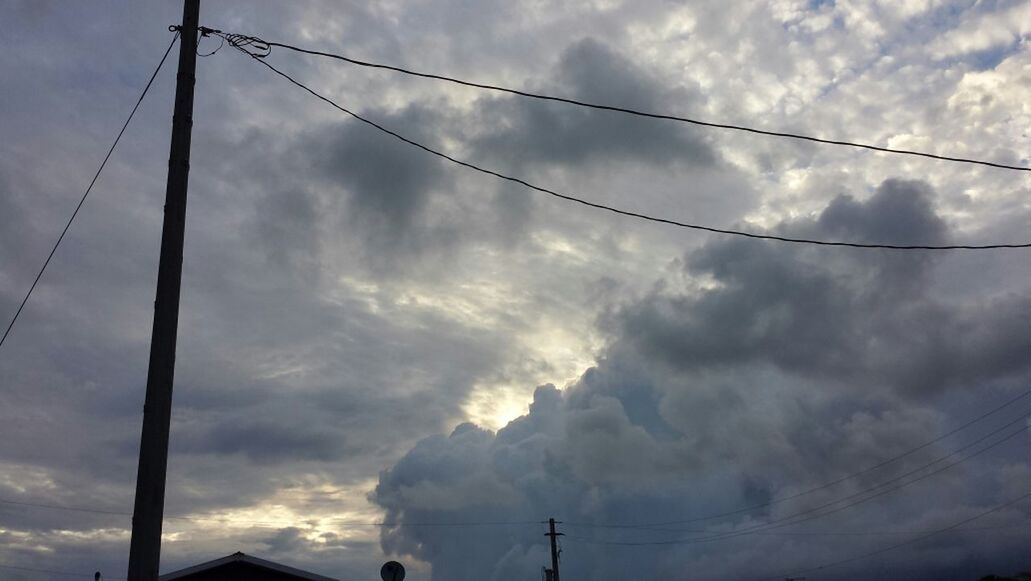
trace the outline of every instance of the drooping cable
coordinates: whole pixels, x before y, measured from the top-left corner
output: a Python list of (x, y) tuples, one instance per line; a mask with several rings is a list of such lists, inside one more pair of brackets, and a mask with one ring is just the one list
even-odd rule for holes
[(1025, 167), (976, 159), (941, 155), (918, 151), (885, 147), (845, 140), (835, 140), (800, 134), (767, 130), (747, 126), (718, 122), (707, 121), (675, 115), (651, 112), (618, 106), (600, 104), (576, 99), (554, 96), (495, 85), (468, 81), (444, 75), (416, 71), (397, 66), (360, 60), (343, 55), (308, 49), (284, 43), (265, 41), (259, 38), (236, 34), (231, 36), (241, 39), (247, 39), (252, 43), (263, 45), (265, 57), (274, 46), (304, 54), (328, 58), (363, 67), (390, 71), (416, 77), (447, 82), (467, 87), (505, 93), (532, 99), (554, 102), (654, 119), (674, 121), (693, 125), (810, 142), (822, 144), (858, 148), (883, 153), (922, 157), (941, 161), (971, 164), (1015, 171), (1031, 171), (1031, 167)]
[[(934, 476), (982, 454), (1028, 431), (1031, 427), (1026, 425), (958, 460), (909, 480), (905, 479), (967, 449), (1019, 421), (1026, 421), (1029, 416), (1023, 416), (947, 455), (909, 471), (897, 477), (870, 487), (848, 496), (837, 499), (806, 510), (769, 521), (734, 530), (723, 532), (712, 531), (711, 536), (682, 538), (654, 541), (612, 541), (596, 540), (595, 543), (619, 546), (654, 546), (692, 544), (719, 541), (755, 534), (798, 524), (827, 516), (867, 502)], [(833, 506), (857, 497), (862, 497), (841, 506)], [(711, 531), (700, 531), (708, 535)], [(886, 486), (897, 482), (901, 482), (892, 486)]]
[(126, 120), (106, 154), (92, 179), (64, 227), (43, 264), (21, 302), (0, 340), (0, 348), (3, 345), (31, 295), (36, 287), (46, 269), (93, 188), (111, 156), (157, 76), (179, 36), (177, 31), (168, 47), (144, 88)]
[[(565, 525), (573, 528), (654, 530), (672, 532), (709, 534), (713, 537), (648, 542), (611, 542), (618, 545), (676, 544), (687, 542), (702, 542), (752, 534), (793, 525), (841, 511), (910, 485), (956, 466), (1008, 441), (1031, 428), (1027, 425), (954, 462), (910, 480), (905, 479), (967, 450), (1020, 422), (1027, 420), (1031, 413), (1014, 419), (949, 453), (893, 478), (852, 494), (810, 509), (771, 521), (732, 531), (665, 529), (659, 527), (709, 520), (721, 516), (727, 516), (775, 504), (769, 503), (708, 517), (659, 523), (637, 524), (621, 523), (615, 524), (570, 522)], [(333, 523), (342, 526), (406, 527), (457, 527), (534, 525), (537, 521), (422, 522), (360, 522), (331, 519)], [(1028, 395), (1024, 393), (928, 442), (864, 471), (851, 475), (856, 476), (899, 459), (970, 426)], [(0, 504), (130, 517), (131, 513), (72, 506), (20, 501), (0, 498)], [(169, 520), (177, 520), (203, 522), (230, 522), (262, 526), (280, 526), (281, 523), (232, 519), (224, 517), (165, 516)], [(824, 509), (869, 493), (874, 494), (828, 511)], [(787, 500), (809, 493), (804, 492), (780, 500)], [(902, 482), (895, 486), (887, 487), (897, 482)], [(850, 476), (834, 482), (847, 480)], [(823, 489), (826, 485), (811, 490)]]
[(830, 562), (806, 569), (795, 571), (788, 575), (780, 575), (764, 578), (758, 581), (770, 581), (782, 579), (786, 577), (795, 577), (800, 574), (823, 570), (872, 557), (895, 550), (899, 548), (917, 543), (928, 538), (958, 529), (964, 525), (1014, 505), (1031, 497), (1031, 491), (1023, 495), (970, 517), (944, 527), (905, 541), (897, 543), (869, 552)]
[[(566, 526), (572, 527), (603, 528), (638, 528), (645, 529), (703, 522), (750, 512), (779, 504), (815, 493), (870, 473), (916, 453), (944, 440), (1001, 411), (1031, 395), (1031, 388), (993, 408), (932, 439), (866, 468), (791, 495), (775, 498), (765, 502), (733, 510), (688, 519), (636, 524), (616, 524), (567, 522)], [(973, 445), (983, 441), (983, 437), (967, 446)], [(1002, 427), (1008, 427), (1015, 422), (1011, 422)], [(989, 437), (999, 431), (988, 433)], [(961, 448), (951, 454), (963, 451)]]
[[(419, 522), (385, 521), (374, 522), (362, 521), (351, 521), (334, 518), (325, 520), (337, 526), (400, 528), (431, 528), (509, 526), (527, 526), (539, 524), (538, 521), (463, 521)], [(22, 501), (0, 498), (0, 504), (104, 515), (126, 517), (133, 516), (130, 512), (113, 511), (86, 507)], [(245, 524), (249, 525), (281, 527), (283, 522), (258, 521), (237, 519), (223, 516), (177, 516), (173, 515), (163, 517), (167, 520), (173, 520), (195, 522), (205, 522)]]
[(979, 250), (1031, 248), (1031, 243), (970, 245), (907, 245), (876, 243), (865, 243), (799, 238), (749, 232), (689, 223), (616, 208), (535, 185), (523, 179), (511, 176), (459, 159), (406, 137), (342, 106), (312, 89), (269, 63), (259, 55), (254, 54), (235, 44), (231, 37), (227, 37), (227, 42), (288, 81), (335, 108), (357, 120), (414, 147), (468, 169), (522, 186), (561, 199), (608, 212), (656, 223), (665, 224), (682, 228), (748, 238), (798, 244), (869, 249), (908, 250)]
[[(869, 558), (917, 543), (928, 538), (951, 532), (977, 531), (992, 530), (1005, 527), (962, 528), (963, 526), (1021, 502), (1031, 497), (1031, 491), (1025, 494), (942, 528), (925, 532), (912, 532), (919, 536), (886, 546), (876, 550), (821, 564), (814, 567), (792, 571), (789, 575), (782, 574), (762, 578), (756, 581), (771, 581), (794, 577), (803, 574), (826, 569)], [(565, 539), (578, 543), (609, 546), (620, 544), (574, 535), (567, 535)], [(787, 533), (754, 533), (762, 535), (789, 534)]]
[[(22, 572), (36, 573), (61, 576), (66, 577), (75, 577), (83, 579), (93, 578), (95, 574), (89, 573), (79, 573), (67, 571), (63, 571), (48, 569), (19, 566), (4, 564), (0, 564), (0, 569), (3, 569)], [(105, 578), (114, 581), (124, 581), (123, 577), (111, 577), (105, 576)]]

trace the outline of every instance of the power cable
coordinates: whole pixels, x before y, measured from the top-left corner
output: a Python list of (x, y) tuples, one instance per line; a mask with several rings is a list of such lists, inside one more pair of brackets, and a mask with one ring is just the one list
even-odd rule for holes
[[(783, 574), (764, 578), (757, 581), (773, 581), (821, 570), (872, 557), (921, 541), (930, 537), (939, 535), (949, 532), (962, 532), (1001, 529), (1010, 527), (985, 527), (964, 529), (960, 527), (1018, 503), (1030, 497), (1031, 492), (1021, 496), (945, 527), (924, 533), (914, 533), (920, 536), (873, 551), (857, 555), (836, 561), (826, 563), (810, 568), (802, 570), (797, 570), (788, 575)], [(587, 544), (602, 545), (609, 545), (618, 544), (575, 535), (566, 535), (566, 539)], [(764, 535), (779, 535), (791, 533), (754, 533)]]
[(6, 340), (29, 298), (34, 290), (74, 220), (82, 207), (120, 140), (141, 104), (166, 60), (179, 35), (177, 31), (172, 40), (144, 88), (137, 101), (104, 158), (88, 186), (71, 215), (54, 245), (24, 297), (0, 340), (0, 348)]
[[(673, 532), (716, 533), (717, 531), (705, 530), (664, 529), (658, 528), (706, 521), (756, 510), (808, 495), (871, 472), (935, 444), (989, 417), (1015, 403), (1031, 395), (1031, 390), (1028, 390), (926, 442), (862, 470), (798, 493), (743, 508), (690, 519), (647, 523), (588, 523), (566, 522), (566, 527), (602, 529), (635, 529)], [(376, 522), (335, 521), (342, 526), (423, 527), (519, 525), (537, 524), (536, 521), (509, 521), (430, 523)], [(118, 516), (131, 517), (131, 513), (82, 507), (29, 502), (0, 498), (0, 504)], [(949, 454), (893, 479), (879, 484), (869, 489), (870, 491), (920, 471), (969, 448), (1028, 416), (1022, 416), (1014, 420)], [(226, 517), (165, 516), (169, 520), (180, 520), (202, 522), (226, 522)], [(232, 520), (237, 523), (267, 526), (279, 526), (282, 524), (265, 521)], [(837, 499), (833, 504), (857, 495)]]
[[(385, 522), (348, 521), (340, 519), (333, 518), (325, 520), (339, 526), (384, 527), (388, 528), (403, 527), (442, 527), (522, 526), (537, 525), (539, 521), (483, 521), (461, 522)], [(88, 508), (84, 507), (20, 501), (0, 498), (0, 504), (68, 511), (114, 516), (131, 517), (132, 513)], [(196, 522), (228, 522), (260, 526), (280, 527), (284, 524), (275, 522), (232, 519), (228, 517), (221, 517), (165, 516), (165, 520), (176, 520)]]
[(740, 125), (707, 121), (675, 115), (656, 113), (624, 107), (608, 105), (526, 91), (495, 85), (468, 81), (444, 75), (416, 71), (396, 66), (360, 60), (337, 54), (307, 49), (283, 43), (265, 41), (259, 38), (236, 34), (227, 36), (231, 38), (246, 39), (264, 45), (263, 57), (268, 55), (272, 47), (279, 47), (300, 53), (328, 58), (367, 68), (386, 70), (416, 77), (447, 82), (468, 87), (510, 94), (527, 98), (554, 102), (654, 119), (674, 121), (700, 126), (824, 144), (857, 148), (884, 153), (915, 156), (943, 161), (971, 164), (1016, 171), (1031, 171), (1031, 168), (975, 159), (940, 155), (931, 153), (878, 146), (851, 141), (825, 139), (808, 135), (766, 130)]
[[(693, 537), (660, 541), (630, 542), (608, 541), (595, 541), (601, 544), (625, 546), (670, 545), (716, 541), (762, 532), (794, 525), (826, 516), (869, 501), (928, 478), (973, 458), (1005, 442), (1028, 430), (1031, 426), (1026, 425), (996, 441), (946, 466), (895, 486), (880, 490), (889, 484), (900, 481), (961, 452), (1021, 421), (1026, 420), (1030, 415), (1024, 415), (952, 452), (897, 477), (852, 494), (801, 512), (767, 522), (728, 532), (706, 530), (698, 531), (677, 530), (676, 532), (691, 532), (713, 535), (708, 537)], [(540, 524), (536, 521), (502, 521), (415, 523), (391, 522), (358, 522), (329, 519), (339, 526), (416, 527), (526, 526)], [(131, 513), (0, 499), (0, 503), (14, 505), (130, 517)], [(580, 523), (572, 523), (567, 526), (579, 528), (625, 528), (648, 529), (648, 525), (595, 525)], [(225, 522), (230, 519), (223, 517), (205, 517), (167, 516), (166, 520), (181, 520), (199, 522)], [(280, 527), (282, 523), (258, 521), (232, 520), (231, 522), (261, 526)], [(819, 512), (824, 509), (871, 492), (875, 494), (824, 512)]]
[[(221, 50), (225, 44), (225, 37), (220, 35), (219, 36), (220, 41), (218, 47), (206, 53), (201, 53), (198, 49), (203, 38), (211, 35), (213, 31), (212, 29), (205, 27), (199, 27), (198, 30), (200, 33), (198, 36), (195, 48), (196, 56), (203, 57), (208, 57), (212, 56)], [(180, 27), (172, 25), (169, 30), (179, 30)]]
[[(867, 502), (934, 476), (982, 454), (1028, 431), (1031, 426), (1025, 425), (994, 442), (956, 461), (919, 476), (911, 480), (903, 481), (904, 478), (927, 468), (971, 446), (972, 444), (958, 450), (949, 455), (926, 464), (917, 469), (909, 471), (902, 476), (894, 478), (853, 494), (802, 512), (769, 522), (764, 524), (760, 530), (777, 529), (828, 516)], [(818, 511), (860, 496), (870, 492), (875, 493), (824, 512)], [(882, 488), (895, 482), (901, 483), (887, 488)], [(1027, 417), (1019, 420), (1026, 421)], [(802, 516), (806, 518), (796, 518)]]
[[(80, 573), (47, 569), (0, 564), (0, 569), (4, 569), (17, 571), (39, 573), (44, 574), (92, 579), (94, 578), (94, 573)], [(124, 578), (118, 577), (111, 577), (104, 574), (104, 579), (117, 580), (124, 580)]]
[[(735, 530), (704, 537), (693, 537), (656, 541), (596, 541), (597, 543), (619, 546), (649, 546), (691, 544), (724, 540), (794, 525), (836, 513), (885, 495), (940, 473), (977, 456), (1027, 431), (1031, 426), (1025, 426), (982, 448), (950, 464), (913, 479), (883, 490), (878, 489), (925, 469), (975, 444), (1015, 423), (1011, 423), (946, 456), (942, 457), (893, 479), (810, 509), (766, 522)], [(849, 499), (864, 495), (871, 492), (874, 494), (824, 512), (819, 511)], [(1026, 420), (1025, 416), (1014, 421)]]
[(755, 239), (801, 244), (869, 249), (908, 250), (984, 250), (1010, 248), (1031, 248), (1031, 243), (972, 245), (907, 245), (868, 243), (860, 243), (788, 237), (769, 234), (761, 234), (688, 223), (626, 210), (590, 201), (535, 185), (523, 179), (506, 175), (454, 157), (408, 138), (344, 107), (315, 91), (267, 62), (259, 55), (254, 54), (237, 45), (231, 36), (226, 36), (227, 42), (285, 79), (314, 96), (355, 119), (414, 147), (468, 169), (514, 183), (551, 196), (590, 207), (621, 215), (683, 228)]
[[(813, 530), (809, 531), (757, 531), (750, 534), (758, 536), (813, 537), (851, 537), (874, 536), (908, 536), (928, 534), (937, 531), (915, 530), (901, 530), (897, 531), (887, 530)], [(955, 532), (975, 532), (994, 531), (1029, 527), (1026, 523), (978, 527), (968, 527), (955, 530)], [(611, 545), (609, 542), (588, 537), (568, 534), (564, 537), (588, 544)], [(689, 532), (703, 534), (709, 534), (715, 531), (702, 529)]]
[(113, 511), (72, 506), (27, 502), (0, 498), (0, 504), (4, 504), (28, 507), (70, 511), (106, 515), (121, 516), (132, 517), (131, 513)]
[[(214, 49), (209, 52), (205, 53), (197, 52), (197, 56), (202, 57), (208, 57), (212, 56), (218, 52), (222, 49), (225, 43), (225, 39), (220, 36), (220, 44)], [(198, 39), (198, 49), (199, 47), (200, 39)]]
[[(875, 556), (909, 545), (913, 544), (934, 536), (958, 529), (964, 525), (1011, 506), (1031, 497), (1031, 492), (1028, 493), (971, 517), (967, 518), (948, 526), (911, 539), (870, 552), (823, 564), (803, 570), (793, 572), (790, 576), (826, 569)], [(784, 579), (784, 574), (765, 578), (760, 581)]]
[[(1031, 388), (993, 408), (934, 438), (897, 455), (864, 469), (797, 493), (738, 509), (689, 519), (652, 523), (630, 524), (581, 523), (571, 522), (564, 523), (569, 527), (608, 528), (639, 528), (646, 529), (714, 520), (720, 518), (754, 511), (808, 495), (872, 472), (929, 447), (991, 416), (1017, 402), (1031, 395)], [(1013, 421), (1003, 427), (1011, 426)]]

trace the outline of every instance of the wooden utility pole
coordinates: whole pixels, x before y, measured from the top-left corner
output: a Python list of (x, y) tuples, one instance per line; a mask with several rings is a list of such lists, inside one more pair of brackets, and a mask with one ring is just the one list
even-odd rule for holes
[(191, 138), (200, 0), (184, 0), (183, 22), (180, 28), (180, 47), (158, 276), (135, 498), (127, 581), (156, 581), (158, 577), (170, 423), (180, 293)]
[(556, 522), (554, 518), (549, 518), (549, 532), (544, 535), (550, 537), (550, 541), (552, 568), (551, 571), (552, 572), (551, 579), (554, 581), (560, 581), (559, 570), (559, 553), (557, 545), (557, 536), (564, 536), (563, 533), (557, 533), (555, 527), (556, 524), (561, 524)]

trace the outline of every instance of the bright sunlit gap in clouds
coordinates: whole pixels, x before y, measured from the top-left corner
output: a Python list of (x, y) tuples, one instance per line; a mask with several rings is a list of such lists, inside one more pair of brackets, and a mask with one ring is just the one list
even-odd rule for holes
[[(551, 555), (542, 519), (562, 520), (562, 575), (566, 580), (811, 578), (937, 581), (1027, 571), (1031, 533), (1018, 527), (945, 534), (817, 573), (792, 573), (901, 541), (872, 532), (926, 531), (958, 522), (1024, 494), (1031, 485), (1030, 439), (1024, 433), (932, 477), (798, 526), (707, 543), (678, 544), (688, 529), (740, 530), (855, 494), (943, 456), (1028, 412), (1029, 399), (859, 478), (844, 478), (946, 433), (1031, 386), (1031, 251), (921, 253), (780, 245), (647, 223), (555, 199), (445, 163), (349, 118), (228, 47), (198, 61), (166, 517), (164, 535), (162, 573), (240, 552), (340, 579), (371, 579), (387, 559), (405, 563), (409, 581), (538, 580)], [(1031, 161), (1031, 2), (952, 0), (661, 0), (296, 2), (203, 0), (201, 24), (321, 51), (528, 91), (719, 122), (1028, 166)], [(411, 139), (498, 172), (591, 201), (674, 220), (761, 233), (867, 243), (939, 244), (1027, 243), (1031, 186), (1027, 174), (646, 119), (364, 68), (276, 47), (266, 60), (345, 106)], [(24, 504), (0, 504), (0, 565), (124, 576), (148, 354), (175, 73), (171, 56), (0, 352), (0, 499)], [(14, 0), (0, 25), (0, 74), (4, 80), (0, 150), (0, 318), (13, 313), (67, 215), (171, 37), (166, 27), (181, 18), (177, 2), (135, 5), (111, 0), (61, 4)], [(967, 526), (1026, 522), (1031, 506), (1021, 502)], [(585, 526), (683, 521), (738, 510), (713, 521), (644, 529)], [(768, 507), (764, 503), (839, 480), (834, 486)], [(524, 523), (529, 525), (431, 527), (424, 523)], [(110, 516), (43, 505), (115, 512)]]

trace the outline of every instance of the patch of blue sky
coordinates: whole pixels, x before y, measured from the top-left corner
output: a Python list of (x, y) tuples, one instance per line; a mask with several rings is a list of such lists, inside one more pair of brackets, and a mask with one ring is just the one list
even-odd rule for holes
[(993, 69), (1008, 57), (1014, 54), (1020, 50), (1020, 44), (1019, 40), (1015, 40), (1009, 43), (995, 46), (982, 50), (965, 54), (960, 56), (959, 60), (968, 62), (977, 70), (981, 71)]

